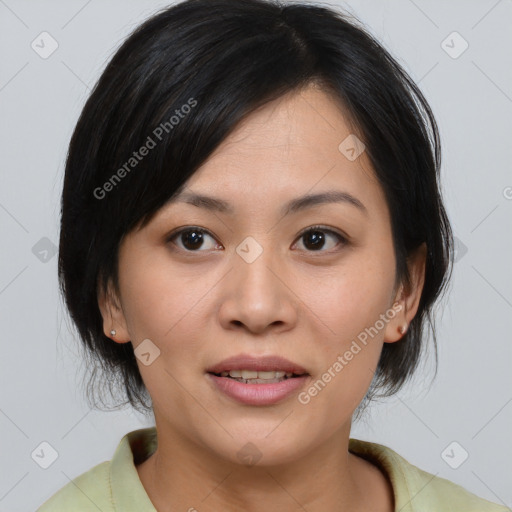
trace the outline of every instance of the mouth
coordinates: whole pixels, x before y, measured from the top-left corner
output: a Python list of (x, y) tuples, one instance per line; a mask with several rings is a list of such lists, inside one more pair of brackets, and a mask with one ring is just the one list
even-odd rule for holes
[(225, 360), (207, 369), (206, 373), (212, 385), (214, 390), (231, 399), (247, 405), (271, 405), (288, 398), (303, 387), (308, 380), (310, 376), (306, 369), (299, 365), (279, 356), (252, 356), (243, 354)]
[(247, 381), (255, 384), (262, 380), (264, 384), (271, 380), (278, 379), (278, 382), (286, 379), (309, 375), (305, 368), (300, 365), (280, 356), (275, 355), (257, 356), (252, 356), (248, 354), (241, 354), (226, 359), (206, 369), (206, 372), (217, 376)]
[(223, 371), (218, 373), (212, 372), (207, 372), (218, 377), (224, 377), (232, 379), (245, 384), (269, 384), (282, 382), (288, 379), (301, 377), (309, 374), (306, 373), (300, 373), (286, 372), (281, 370), (277, 371), (258, 371), (243, 369), (245, 370), (237, 370)]

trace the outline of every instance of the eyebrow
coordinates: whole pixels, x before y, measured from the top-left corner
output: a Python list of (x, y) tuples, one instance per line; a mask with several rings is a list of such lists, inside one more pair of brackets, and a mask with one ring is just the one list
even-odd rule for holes
[[(291, 200), (282, 207), (280, 212), (283, 217), (306, 209), (317, 205), (333, 203), (343, 203), (351, 205), (355, 207), (365, 214), (369, 213), (361, 201), (349, 193), (337, 190), (305, 195)], [(233, 215), (234, 211), (233, 206), (225, 200), (197, 193), (189, 192), (183, 192), (173, 198), (167, 203), (172, 204), (181, 202), (209, 210)]]

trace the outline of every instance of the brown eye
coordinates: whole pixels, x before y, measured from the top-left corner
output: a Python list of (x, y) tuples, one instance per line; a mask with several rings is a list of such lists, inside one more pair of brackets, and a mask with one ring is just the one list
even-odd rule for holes
[(206, 249), (205, 248), (205, 241), (209, 238), (215, 242), (215, 240), (206, 230), (195, 227), (188, 227), (173, 234), (168, 240), (170, 242), (178, 246), (179, 248), (189, 252), (203, 252), (198, 249), (209, 250), (219, 247), (217, 243), (210, 243), (210, 248), (206, 242)]
[[(300, 235), (299, 240), (304, 240), (303, 244), (307, 251), (312, 252), (328, 252), (328, 250), (336, 247), (341, 242), (344, 246), (347, 242), (348, 239), (332, 230), (324, 228), (321, 226), (312, 226)], [(338, 242), (330, 245), (332, 246), (326, 250), (322, 251), (326, 246), (329, 246), (329, 239), (335, 238)]]

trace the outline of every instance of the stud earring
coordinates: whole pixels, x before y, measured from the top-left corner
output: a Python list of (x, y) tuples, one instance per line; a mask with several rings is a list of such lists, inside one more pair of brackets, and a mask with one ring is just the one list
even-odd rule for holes
[(116, 331), (115, 330), (111, 330), (110, 332), (111, 336), (115, 336), (116, 335)]
[(402, 335), (406, 332), (407, 328), (407, 324), (405, 325), (403, 325), (399, 327), (399, 331)]

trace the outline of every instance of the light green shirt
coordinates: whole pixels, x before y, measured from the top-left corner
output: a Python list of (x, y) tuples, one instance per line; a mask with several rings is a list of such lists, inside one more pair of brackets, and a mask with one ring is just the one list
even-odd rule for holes
[[(36, 512), (156, 512), (140, 480), (135, 466), (151, 455), (157, 447), (156, 427), (135, 430), (122, 437), (111, 461), (107, 461), (95, 466), (67, 484), (46, 501)], [(349, 451), (369, 459), (382, 468), (389, 476), (394, 492), (396, 512), (511, 512), (508, 508), (494, 504), (471, 493), (464, 488), (450, 481), (426, 472), (414, 466), (388, 447), (379, 444), (353, 439), (349, 440)]]

